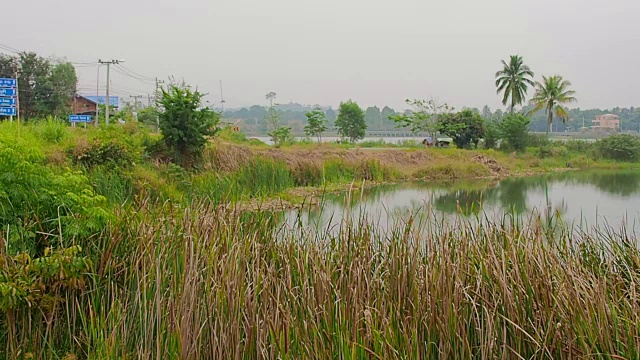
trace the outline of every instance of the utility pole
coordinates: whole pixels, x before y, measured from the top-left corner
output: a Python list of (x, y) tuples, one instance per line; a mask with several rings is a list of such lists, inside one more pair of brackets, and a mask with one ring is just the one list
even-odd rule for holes
[(99, 94), (99, 88), (100, 68), (101, 64), (98, 65), (97, 73), (97, 77), (96, 94), (96, 103), (95, 101), (96, 106), (95, 125), (97, 127), (99, 123), (99, 100), (98, 102)]
[(124, 60), (118, 60), (112, 59), (114, 60), (103, 61), (100, 59), (98, 60), (99, 64), (107, 65), (106, 80), (106, 97), (105, 101), (106, 109), (105, 117), (106, 121), (106, 124), (109, 125), (110, 109), (109, 89), (110, 87), (110, 65), (114, 64), (118, 64), (122, 62), (124, 62)]
[(138, 99), (143, 97), (143, 95), (130, 95), (130, 97), (134, 99), (134, 110), (138, 111)]
[(155, 91), (154, 95), (156, 111), (156, 122), (157, 130), (158, 134), (160, 132), (159, 121), (158, 110), (158, 106), (159, 92), (160, 84), (164, 84), (166, 82), (163, 80), (159, 80), (156, 76), (155, 81)]
[(220, 79), (220, 85), (221, 101), (221, 106), (222, 114), (224, 114), (224, 107), (225, 101), (223, 95), (222, 85), (222, 81)]

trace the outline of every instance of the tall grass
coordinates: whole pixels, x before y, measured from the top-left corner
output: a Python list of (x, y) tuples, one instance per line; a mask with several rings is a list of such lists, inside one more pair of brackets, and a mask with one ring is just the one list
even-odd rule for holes
[(66, 355), (94, 359), (234, 359), (255, 358), (284, 359), (577, 358), (639, 358), (640, 352), (640, 300), (638, 296), (640, 253), (630, 239), (604, 230), (590, 235), (562, 231), (550, 232), (538, 221), (525, 228), (511, 225), (511, 221), (473, 226), (463, 222), (449, 225), (408, 221), (384, 231), (361, 219), (347, 219), (337, 232), (315, 235), (302, 231), (282, 231), (278, 217), (268, 213), (237, 214), (199, 203), (182, 210), (170, 205), (144, 203), (137, 209), (119, 211), (118, 220), (85, 246), (86, 255), (93, 260), (87, 290), (63, 293), (63, 305), (39, 327), (23, 318), (14, 323), (32, 325), (15, 328), (9, 337), (4, 318), (0, 324), (0, 338), (19, 345), (20, 352), (55, 359)]

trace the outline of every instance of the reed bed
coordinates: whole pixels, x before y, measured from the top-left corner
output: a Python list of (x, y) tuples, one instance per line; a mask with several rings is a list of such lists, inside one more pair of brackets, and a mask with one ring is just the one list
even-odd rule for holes
[(84, 245), (83, 252), (92, 260), (86, 287), (58, 294), (62, 300), (56, 310), (39, 317), (37, 309), (27, 307), (11, 313), (15, 326), (8, 332), (6, 315), (0, 324), (0, 342), (7, 341), (6, 357), (89, 359), (525, 359), (577, 358), (632, 359), (640, 358), (640, 254), (632, 239), (610, 231), (577, 233), (565, 227), (550, 232), (544, 221), (535, 221), (523, 228), (512, 221), (472, 224), (467, 222), (443, 223), (405, 221), (385, 230), (361, 218), (345, 220), (338, 230), (312, 234), (301, 229), (283, 229), (281, 215), (270, 213), (239, 213), (196, 203), (186, 209), (142, 202), (136, 209), (120, 210), (117, 221)]

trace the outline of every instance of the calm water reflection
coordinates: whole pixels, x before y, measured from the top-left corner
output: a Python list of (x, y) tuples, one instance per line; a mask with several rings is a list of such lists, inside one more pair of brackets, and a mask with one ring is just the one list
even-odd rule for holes
[(288, 212), (285, 216), (287, 224), (323, 229), (338, 225), (345, 217), (357, 218), (363, 216), (372, 222), (384, 227), (413, 215), (432, 214), (441, 219), (454, 219), (460, 216), (471, 219), (479, 215), (495, 218), (511, 212), (525, 217), (534, 211), (562, 218), (565, 222), (575, 225), (589, 226), (607, 224), (619, 228), (624, 221), (630, 231), (638, 230), (640, 223), (640, 172), (576, 172), (521, 178), (513, 178), (500, 181), (465, 181), (440, 184), (417, 182), (380, 186), (360, 192), (328, 196), (320, 207), (308, 210)]

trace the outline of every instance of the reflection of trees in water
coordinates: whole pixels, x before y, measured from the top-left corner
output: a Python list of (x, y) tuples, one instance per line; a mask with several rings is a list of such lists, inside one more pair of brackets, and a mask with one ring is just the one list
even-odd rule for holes
[(531, 212), (533, 209), (527, 202), (528, 195), (533, 191), (539, 191), (545, 200), (545, 207), (537, 210), (542, 214), (552, 217), (558, 214), (562, 215), (568, 213), (568, 204), (562, 199), (552, 199), (549, 190), (554, 183), (563, 183), (569, 185), (587, 185), (592, 186), (607, 194), (621, 196), (627, 196), (640, 192), (640, 174), (629, 172), (569, 172), (531, 177), (510, 178), (496, 183), (486, 182), (421, 183), (417, 182), (377, 186), (363, 191), (357, 190), (350, 194), (328, 195), (324, 206), (327, 211), (339, 207), (349, 209), (362, 207), (361, 199), (372, 204), (371, 208), (381, 209), (390, 205), (386, 203), (384, 197), (393, 197), (394, 193), (404, 190), (419, 190), (425, 195), (420, 198), (409, 199), (406, 204), (395, 209), (384, 208), (403, 216), (417, 210), (429, 211), (434, 210), (446, 214), (461, 214), (467, 216), (482, 212), (489, 208), (500, 209), (505, 212), (519, 215)]
[(475, 213), (482, 212), (487, 205), (498, 206), (516, 214), (521, 214), (528, 210), (526, 201), (528, 192), (534, 189), (544, 188), (546, 181), (536, 178), (513, 178), (504, 180), (493, 186), (484, 188), (452, 191), (438, 197), (434, 201), (434, 206), (439, 211), (447, 213), (460, 213), (467, 216)]
[(590, 185), (594, 186), (603, 192), (611, 195), (624, 196), (628, 196), (640, 192), (640, 174), (636, 172), (608, 173), (593, 172), (579, 174), (572, 179), (577, 183)]

